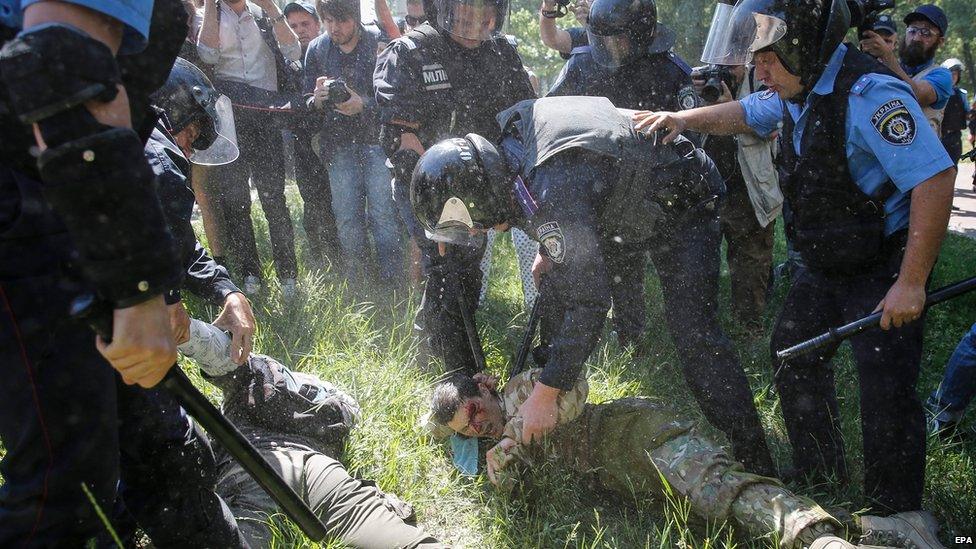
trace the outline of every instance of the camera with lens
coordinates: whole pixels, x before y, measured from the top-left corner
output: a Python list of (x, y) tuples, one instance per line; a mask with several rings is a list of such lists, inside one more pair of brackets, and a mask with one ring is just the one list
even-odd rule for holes
[(859, 37), (867, 30), (871, 30), (874, 24), (876, 23), (881, 12), (895, 8), (895, 0), (847, 0), (847, 4), (851, 15), (851, 27), (857, 27)]
[(735, 80), (730, 68), (726, 66), (710, 64), (694, 68), (691, 76), (695, 79), (705, 80), (705, 83), (700, 92), (701, 98), (708, 103), (715, 103), (723, 93), (723, 82), (734, 94)]
[(327, 96), (325, 103), (328, 107), (333, 108), (337, 105), (346, 102), (351, 98), (351, 94), (348, 89), (343, 79), (339, 78), (329, 83)]

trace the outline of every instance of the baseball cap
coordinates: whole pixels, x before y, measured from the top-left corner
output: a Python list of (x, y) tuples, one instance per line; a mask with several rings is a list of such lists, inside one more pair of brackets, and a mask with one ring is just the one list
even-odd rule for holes
[(876, 20), (871, 26), (871, 31), (878, 31), (890, 34), (893, 34), (897, 33), (897, 23), (890, 15), (884, 14), (878, 16)]
[(309, 3), (302, 1), (294, 1), (289, 3), (283, 8), (282, 13), (285, 17), (298, 10), (303, 10), (317, 20), (319, 20), (319, 17), (314, 7)]
[(908, 26), (911, 22), (923, 19), (928, 21), (939, 29), (940, 33), (945, 36), (948, 26), (948, 22), (947, 17), (943, 11), (938, 7), (932, 4), (928, 4), (919, 7), (907, 15), (904, 19), (904, 23)]

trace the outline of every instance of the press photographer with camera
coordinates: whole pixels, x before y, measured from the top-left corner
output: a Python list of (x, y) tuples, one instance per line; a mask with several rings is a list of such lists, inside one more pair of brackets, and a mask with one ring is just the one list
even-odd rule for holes
[[(721, 232), (727, 244), (727, 254), (731, 283), (731, 309), (737, 326), (741, 326), (748, 335), (757, 336), (762, 333), (762, 316), (765, 309), (771, 270), (775, 221), (782, 209), (783, 198), (773, 160), (776, 148), (775, 139), (758, 136), (751, 131), (730, 136), (708, 136), (704, 138), (703, 148), (714, 162), (726, 185), (726, 192), (720, 204), (719, 213)], [(726, 103), (765, 89), (755, 78), (754, 67), (739, 65), (706, 65), (694, 69), (691, 76), (696, 91), (706, 105)]]
[[(944, 12), (932, 3), (918, 7), (903, 19), (906, 26), (905, 36), (897, 55), (879, 33), (859, 27), (861, 38), (860, 47), (862, 51), (877, 58), (899, 78), (909, 84), (931, 127), (939, 136), (945, 107), (953, 91), (952, 73), (935, 62), (936, 52), (945, 42), (948, 20)], [(865, 20), (870, 22), (878, 10), (892, 8), (894, 3), (889, 0), (870, 0), (854, 4), (864, 6)]]
[[(332, 197), (332, 205), (345, 268), (350, 281), (374, 280), (387, 288), (401, 284), (403, 266), (399, 219), (395, 211), (385, 153), (379, 143), (379, 125), (372, 78), (377, 56), (378, 33), (373, 28), (367, 29), (360, 21), (360, 8), (357, 0), (319, 0), (315, 7), (328, 33), (311, 41), (305, 56), (304, 90), (310, 107), (320, 114), (319, 144), (321, 157), (328, 168)], [(366, 226), (372, 234), (378, 277), (370, 267), (372, 252)]]

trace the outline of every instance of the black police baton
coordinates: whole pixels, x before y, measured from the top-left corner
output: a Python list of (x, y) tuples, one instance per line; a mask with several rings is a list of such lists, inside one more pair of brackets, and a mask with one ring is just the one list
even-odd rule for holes
[(536, 328), (540, 320), (543, 296), (541, 292), (542, 288), (542, 284), (540, 281), (540, 288), (532, 307), (524, 336), (516, 356), (516, 360), (510, 373), (509, 378), (516, 376), (524, 371), (526, 363), (534, 337)]
[[(169, 370), (162, 381), (162, 385), (172, 393), (182, 407), (199, 422), (210, 435), (215, 438), (276, 503), (290, 519), (294, 521), (305, 535), (315, 541), (323, 541), (327, 535), (327, 528), (306, 504), (234, 425), (195, 387), (178, 365), (174, 364)], [(85, 322), (107, 343), (111, 342), (112, 326), (112, 312), (107, 303), (87, 294), (74, 300), (71, 306), (71, 316)]]
[[(831, 344), (840, 342), (869, 329), (879, 326), (882, 312), (877, 312), (837, 328), (831, 328), (828, 332), (811, 339), (785, 349), (776, 352), (777, 359), (788, 360)], [(976, 289), (976, 276), (939, 289), (928, 294), (924, 308), (927, 309), (934, 305), (954, 298)]]

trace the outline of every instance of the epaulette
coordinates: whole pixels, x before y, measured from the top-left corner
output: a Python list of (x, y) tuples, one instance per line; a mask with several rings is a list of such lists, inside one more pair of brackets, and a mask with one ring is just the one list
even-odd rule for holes
[(570, 56), (579, 55), (577, 54), (586, 53), (591, 50), (591, 46), (587, 45), (579, 46), (573, 48), (569, 53)]
[(518, 49), (518, 41), (516, 37), (514, 35), (506, 34), (504, 37), (508, 43), (510, 45), (514, 48)]
[(404, 35), (399, 38), (399, 41), (404, 44), (405, 44), (408, 50), (413, 50), (417, 48), (416, 42), (407, 36)]
[(875, 84), (875, 80), (871, 76), (871, 74), (865, 74), (858, 79), (855, 83), (850, 90), (852, 94), (857, 95), (862, 95), (866, 92)]
[(692, 72), (692, 67), (686, 63), (683, 59), (672, 51), (667, 51), (667, 57), (687, 75), (690, 75)]

